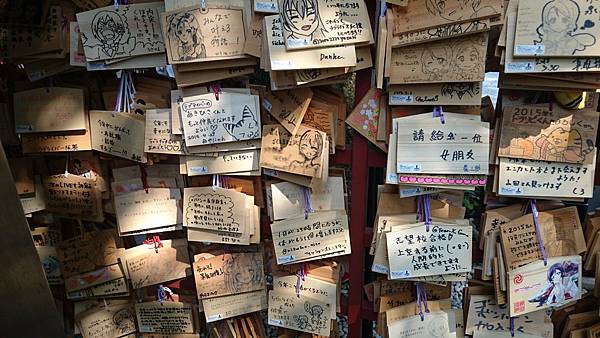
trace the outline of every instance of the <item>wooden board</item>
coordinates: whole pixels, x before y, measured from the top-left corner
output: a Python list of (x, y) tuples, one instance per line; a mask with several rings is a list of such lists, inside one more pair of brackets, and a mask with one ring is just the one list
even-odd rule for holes
[(260, 166), (266, 168), (284, 171), (300, 175), (315, 177), (320, 178), (323, 174), (325, 158), (328, 154), (327, 149), (326, 134), (320, 131), (302, 126), (298, 129), (298, 133), (294, 135), (289, 134), (286, 129), (279, 125), (264, 125), (261, 149)]
[(505, 196), (536, 197), (545, 198), (591, 198), (593, 195), (594, 178), (596, 163), (595, 159), (591, 164), (583, 164), (561, 163), (509, 158), (503, 158), (500, 158), (500, 164), (498, 172), (498, 195)]
[(476, 82), (483, 81), (485, 66), (487, 42), (487, 32), (433, 42), (427, 44), (403, 47), (393, 49), (391, 57), (390, 80), (391, 84), (450, 82)]
[(442, 105), (446, 106), (451, 105), (481, 105), (481, 82), (457, 82), (455, 83), (441, 83), (429, 84), (407, 85), (393, 85), (388, 88), (389, 94), (389, 105)]
[(282, 26), (282, 19), (280, 15), (273, 15), (264, 17), (264, 23), (265, 27), (264, 32), (267, 42), (268, 61), (270, 60), (269, 70), (290, 70), (303, 69), (324, 68), (351, 67), (356, 65), (356, 58), (355, 47), (352, 45), (305, 50), (287, 50), (285, 45), (284, 32)]
[(161, 53), (165, 51), (165, 47), (162, 37), (159, 19), (160, 13), (164, 11), (164, 2), (159, 2), (114, 6), (104, 7), (85, 12), (77, 13), (77, 20), (79, 24), (86, 60), (91, 61), (109, 60), (134, 56)]
[(145, 122), (144, 117), (136, 114), (106, 111), (90, 111), (92, 149), (115, 156), (138, 162), (146, 163), (146, 158), (144, 148)]
[(87, 127), (83, 90), (79, 89), (52, 87), (46, 87), (15, 93), (14, 97), (15, 127), (17, 133), (33, 133), (67, 131), (84, 131)]
[(598, 18), (597, 9), (600, 5), (600, 0), (545, 0), (543, 1), (519, 1), (516, 29), (514, 51), (514, 57), (525, 56), (560, 57), (579, 56), (600, 56), (600, 26), (596, 25)]
[(489, 19), (477, 19), (477, 20), (458, 23), (452, 23), (442, 26), (434, 28), (429, 28), (422, 30), (410, 32), (403, 32), (399, 34), (387, 34), (391, 36), (389, 42), (392, 48), (406, 46), (416, 44), (432, 42), (438, 40), (457, 37), (464, 35), (474, 34), (490, 30), (490, 23)]
[(174, 64), (190, 62), (213, 61), (221, 59), (234, 58), (243, 56), (245, 40), (243, 13), (242, 9), (209, 7), (204, 10), (197, 5), (192, 7), (187, 7), (162, 14), (163, 33), (169, 64)]
[[(508, 286), (509, 298), (508, 307), (510, 311), (510, 316), (520, 316), (532, 312), (543, 310), (550, 307), (556, 307), (573, 302), (581, 298), (582, 292), (582, 265), (580, 256), (567, 256), (565, 257), (549, 258), (547, 266), (544, 266), (544, 261), (540, 260), (509, 272), (508, 275)], [(552, 287), (554, 278), (556, 283), (561, 283), (561, 287), (554, 292)], [(548, 280), (550, 275), (553, 280)]]
[(288, 131), (293, 135), (296, 134), (311, 101), (313, 93), (309, 88), (300, 89), (272, 92), (268, 90), (262, 98), (262, 107), (266, 110)]
[(409, 0), (407, 6), (401, 7), (393, 7), (394, 23), (393, 35), (397, 35), (406, 32), (421, 30), (428, 28), (463, 22), (492, 17), (496, 17), (501, 15), (503, 10), (502, 7), (503, 1), (493, 0), (471, 1), (441, 1), (419, 0)]
[(397, 173), (428, 174), (487, 174), (488, 170), (489, 150), (489, 124), (485, 122), (470, 121), (462, 119), (456, 119), (446, 114), (444, 125), (436, 118), (416, 120), (412, 118), (400, 118), (398, 123), (397, 156)]
[(567, 110), (557, 105), (551, 108), (547, 105), (520, 105), (507, 107), (503, 110), (502, 127), (498, 156), (569, 163), (588, 164), (592, 163), (594, 156), (599, 114), (591, 109), (577, 111)]
[(279, 0), (282, 23), (286, 49), (291, 50), (345, 45), (363, 43), (368, 43), (372, 38), (371, 25), (365, 0), (357, 0), (349, 3), (345, 0), (313, 0), (306, 2), (301, 2), (285, 0)]

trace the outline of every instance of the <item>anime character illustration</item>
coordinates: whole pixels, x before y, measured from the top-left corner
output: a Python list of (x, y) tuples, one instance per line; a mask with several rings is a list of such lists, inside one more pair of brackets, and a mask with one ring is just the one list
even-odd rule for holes
[(480, 68), (482, 64), (482, 56), (472, 42), (472, 41), (467, 40), (456, 44), (453, 48), (453, 55), (451, 65), (452, 70), (460, 80), (470, 80), (474, 75), (479, 73), (478, 68)]
[(167, 19), (168, 25), (168, 36), (175, 41), (177, 48), (176, 50), (171, 50), (173, 55), (172, 56), (174, 61), (187, 61), (199, 58), (207, 58), (206, 48), (204, 44), (204, 38), (201, 33), (199, 23), (195, 16), (190, 11), (171, 16)]
[(461, 100), (466, 94), (470, 97), (474, 97), (475, 95), (479, 94), (479, 89), (476, 85), (476, 83), (470, 82), (459, 82), (455, 83), (446, 83), (442, 85), (441, 92), (441, 96), (447, 96), (451, 98), (457, 97)]
[(430, 81), (437, 81), (441, 80), (446, 73), (448, 73), (450, 66), (450, 60), (452, 55), (452, 51), (449, 47), (445, 46), (437, 46), (433, 47), (428, 47), (424, 49), (421, 59), (422, 69), (423, 74), (427, 75)]
[(135, 331), (135, 320), (130, 308), (125, 308), (119, 310), (114, 314), (112, 319), (114, 324), (117, 328), (119, 333), (123, 334)]
[(309, 322), (308, 316), (304, 315), (294, 315), (294, 319), (298, 328), (302, 330), (307, 330), (307, 329), (312, 331), (313, 330), (312, 326)]
[(225, 261), (223, 267), (225, 278), (225, 283), (227, 290), (233, 293), (238, 293), (247, 290), (253, 286), (261, 285), (263, 282), (263, 271), (261, 263), (253, 256), (249, 259), (243, 259), (238, 255), (234, 255)]
[(554, 264), (548, 269), (547, 276), (548, 283), (534, 296), (527, 300), (531, 303), (538, 303), (537, 307), (541, 307), (545, 305), (560, 305), (571, 299), (577, 298), (579, 291), (579, 268), (577, 263), (569, 261), (565, 261), (563, 262)]
[(259, 137), (259, 124), (254, 114), (247, 105), (244, 105), (243, 111), (241, 120), (235, 123), (223, 123), (223, 126), (227, 132), (236, 140), (250, 139)]
[(290, 32), (286, 39), (308, 39), (311, 41), (316, 38), (322, 37), (327, 30), (325, 29), (319, 14), (318, 0), (283, 0), (282, 6), (280, 10), (283, 27), (286, 30)]
[(498, 13), (492, 6), (481, 6), (481, 0), (426, 0), (426, 8), (429, 13), (436, 16), (447, 20), (453, 22), (479, 17), (481, 17), (497, 15)]
[(311, 325), (317, 330), (325, 326), (324, 320), (322, 317), (324, 310), (322, 306), (318, 305), (312, 305), (311, 307), (311, 303), (305, 302), (304, 307), (305, 311), (311, 315), (310, 322)]
[(320, 163), (321, 155), (323, 151), (323, 143), (324, 143), (322, 135), (318, 132), (313, 130), (309, 130), (304, 132), (299, 141), (299, 154), (302, 160), (295, 160), (290, 163), (289, 169), (294, 171), (303, 170), (312, 170), (315, 175), (320, 172), (321, 165)]
[(534, 45), (545, 45), (545, 55), (567, 54), (574, 55), (578, 52), (584, 51), (588, 47), (592, 46), (596, 43), (596, 39), (593, 35), (586, 33), (575, 33), (579, 28), (578, 22), (581, 13), (579, 6), (574, 0), (551, 0), (545, 4), (542, 10), (541, 25), (536, 29), (539, 39), (534, 41)]
[(427, 328), (430, 337), (437, 338), (444, 338), (449, 337), (449, 329), (448, 322), (443, 320), (431, 320)]
[(103, 10), (95, 14), (92, 20), (91, 26), (91, 30), (93, 37), (96, 41), (86, 36), (84, 32), (81, 33), (83, 46), (86, 52), (85, 54), (87, 59), (96, 60), (107, 59), (119, 57), (129, 56), (136, 47), (136, 38), (132, 36), (126, 23), (126, 19), (118, 13), (114, 11)]
[(568, 130), (558, 127), (547, 134), (543, 134), (535, 141), (535, 145), (540, 148), (540, 159), (548, 161), (567, 162), (580, 162), (585, 159), (582, 155), (582, 138), (580, 132), (576, 130)]

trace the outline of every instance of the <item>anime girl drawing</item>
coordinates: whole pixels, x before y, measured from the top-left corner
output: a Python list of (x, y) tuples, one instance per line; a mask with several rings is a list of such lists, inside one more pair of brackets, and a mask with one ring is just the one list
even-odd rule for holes
[(499, 14), (492, 6), (481, 6), (481, 0), (426, 0), (426, 8), (429, 13), (436, 16), (447, 20), (451, 22), (456, 22), (473, 18), (491, 16)]
[(316, 38), (323, 37), (324, 32), (327, 32), (319, 15), (318, 0), (283, 0), (282, 6), (280, 10), (283, 26), (284, 29), (290, 32), (286, 39), (287, 40), (291, 39), (308, 40), (312, 41)]
[(176, 50), (171, 49), (172, 57), (174, 61), (187, 61), (207, 57), (206, 48), (204, 44), (204, 38), (201, 33), (198, 21), (192, 12), (183, 12), (168, 18), (168, 36), (175, 42), (177, 47)]
[(480, 53), (470, 40), (464, 40), (453, 47), (453, 55), (451, 65), (452, 70), (460, 80), (471, 80), (475, 74), (478, 74), (482, 63), (482, 56)]
[(429, 47), (425, 48), (422, 54), (421, 59), (422, 70), (423, 74), (427, 75), (430, 81), (437, 81), (442, 79), (446, 73), (448, 73), (450, 65), (450, 60), (452, 55), (452, 51), (449, 47), (445, 46), (436, 46), (434, 47)]
[(570, 261), (564, 261), (564, 262), (552, 264), (547, 273), (547, 283), (537, 294), (528, 300), (531, 303), (538, 303), (537, 307), (541, 307), (547, 305), (560, 305), (571, 299), (577, 298), (579, 291), (578, 282), (579, 284), (579, 269), (578, 264)]
[(118, 12), (104, 10), (95, 14), (92, 20), (91, 27), (92, 35), (95, 41), (81, 32), (83, 46), (84, 46), (86, 58), (92, 60), (101, 60), (132, 55), (131, 54), (136, 47), (136, 38), (131, 35), (123, 17)]
[(239, 255), (234, 255), (225, 261), (223, 268), (225, 275), (225, 283), (228, 291), (232, 293), (238, 293), (244, 290), (247, 290), (254, 286), (261, 285), (263, 282), (263, 270), (260, 261), (256, 260), (253, 255), (251, 259), (241, 259)]
[(314, 177), (321, 171), (321, 165), (320, 161), (323, 150), (323, 136), (318, 132), (313, 130), (309, 130), (304, 132), (299, 141), (299, 154), (302, 160), (295, 160), (289, 165), (289, 169), (293, 171), (312, 171)]
[(565, 54), (574, 55), (578, 52), (584, 51), (588, 47), (592, 46), (596, 43), (596, 39), (593, 35), (586, 33), (575, 33), (579, 28), (578, 22), (580, 15), (580, 9), (577, 3), (572, 0), (551, 0), (544, 5), (542, 12), (541, 25), (537, 28), (538, 40), (534, 40), (534, 45), (545, 45), (544, 55), (554, 55)]

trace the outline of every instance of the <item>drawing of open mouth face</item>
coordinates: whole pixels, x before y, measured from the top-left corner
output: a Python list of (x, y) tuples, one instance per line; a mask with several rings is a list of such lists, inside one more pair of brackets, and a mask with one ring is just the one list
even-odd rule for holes
[(106, 11), (106, 12), (98, 14), (94, 19), (92, 25), (94, 32), (94, 34), (99, 40), (109, 44), (112, 44), (120, 41), (124, 33), (124, 25), (121, 19), (118, 14), (114, 12), (110, 12)]
[(561, 32), (568, 31), (573, 24), (571, 19), (566, 9), (562, 10), (557, 7), (553, 7), (547, 11), (547, 13), (544, 19), (545, 23), (547, 23), (543, 26), (555, 32)]
[(292, 3), (286, 12), (287, 26), (294, 34), (306, 36), (312, 35), (318, 27), (319, 23), (315, 6), (311, 1), (306, 1), (304, 4), (301, 0), (296, 3), (295, 7)]
[(473, 46), (469, 46), (466, 48), (460, 49), (456, 57), (455, 61), (456, 65), (460, 70), (469, 71), (477, 67), (478, 66), (479, 54), (477, 50)]

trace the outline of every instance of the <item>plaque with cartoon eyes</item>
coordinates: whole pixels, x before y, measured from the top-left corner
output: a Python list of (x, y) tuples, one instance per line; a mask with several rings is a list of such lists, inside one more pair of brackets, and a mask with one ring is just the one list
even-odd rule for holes
[(155, 3), (109, 6), (76, 14), (79, 25), (85, 56), (88, 61), (110, 60), (165, 52), (165, 48), (160, 23), (160, 13), (164, 12), (164, 2), (156, 2)]
[(514, 57), (525, 56), (559, 57), (580, 56), (600, 56), (600, 27), (599, 23), (600, 13), (600, 0), (546, 0), (542, 1), (525, 1), (519, 2), (515, 38)]

